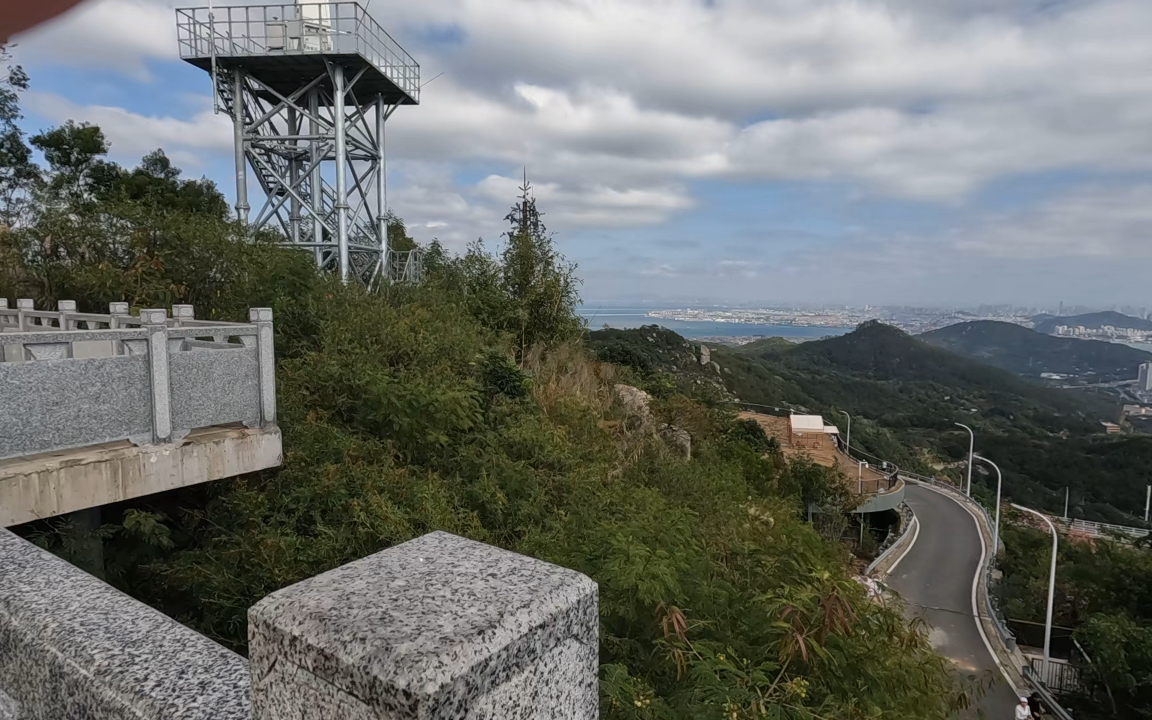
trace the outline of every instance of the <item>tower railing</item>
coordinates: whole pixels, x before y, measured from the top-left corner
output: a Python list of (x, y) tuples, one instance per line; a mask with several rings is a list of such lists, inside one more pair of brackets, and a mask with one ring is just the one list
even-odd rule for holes
[(416, 102), (419, 98), (419, 65), (357, 2), (317, 3), (203, 7), (177, 9), (177, 29), (180, 57), (186, 60), (214, 56), (218, 59), (274, 55), (333, 54), (359, 54)]

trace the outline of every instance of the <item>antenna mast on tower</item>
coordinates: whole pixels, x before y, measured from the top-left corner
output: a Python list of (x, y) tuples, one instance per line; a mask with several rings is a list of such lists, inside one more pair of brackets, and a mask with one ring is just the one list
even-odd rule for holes
[[(310, 252), (321, 269), (337, 272), (344, 282), (355, 278), (369, 285), (385, 280), (417, 280), (420, 272), (420, 251), (394, 252), (387, 245), (385, 122), (399, 106), (419, 104), (419, 65), (355, 2), (299, 2), (291, 4), (189, 8), (176, 10), (181, 58), (213, 75), (214, 103), (233, 119), (237, 218), (255, 232), (269, 229), (283, 236), (283, 244)], [(248, 178), (255, 178), (254, 205), (250, 205)]]

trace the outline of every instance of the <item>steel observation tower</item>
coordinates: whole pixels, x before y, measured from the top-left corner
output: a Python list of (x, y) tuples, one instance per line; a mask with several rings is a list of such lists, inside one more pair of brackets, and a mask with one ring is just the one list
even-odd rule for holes
[[(421, 265), (419, 251), (396, 252), (387, 247), (385, 122), (399, 106), (419, 104), (419, 65), (356, 2), (302, 3), (291, 4), (186, 8), (176, 10), (180, 57), (211, 74), (216, 109), (232, 116), (234, 133), (237, 217), (253, 229), (278, 228), (288, 246), (311, 251), (319, 268), (338, 272), (344, 283), (353, 278), (370, 285), (386, 280), (418, 280)], [(253, 219), (249, 202), (249, 178), (253, 176), (263, 197)]]

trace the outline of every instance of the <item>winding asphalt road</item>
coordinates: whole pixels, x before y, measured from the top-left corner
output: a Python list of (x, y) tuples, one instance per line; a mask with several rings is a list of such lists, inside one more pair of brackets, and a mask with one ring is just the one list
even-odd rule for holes
[(898, 592), (907, 602), (909, 615), (922, 616), (930, 627), (930, 640), (937, 651), (951, 660), (961, 674), (995, 682), (978, 706), (961, 717), (995, 720), (1012, 718), (1017, 697), (998, 668), (982, 636), (973, 613), (973, 581), (981, 561), (983, 549), (981, 537), (975, 519), (959, 502), (941, 493), (909, 483), (906, 492), (906, 500), (917, 516), (920, 528), (915, 542), (889, 575), (885, 583)]

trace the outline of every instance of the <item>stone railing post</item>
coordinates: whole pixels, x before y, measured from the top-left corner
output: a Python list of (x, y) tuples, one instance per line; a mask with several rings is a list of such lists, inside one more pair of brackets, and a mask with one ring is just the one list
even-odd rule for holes
[(172, 306), (172, 316), (175, 321), (175, 326), (179, 327), (183, 326), (183, 322), (189, 320), (194, 320), (194, 306), (186, 304)]
[[(110, 329), (117, 329), (121, 327), (120, 320), (121, 317), (130, 317), (128, 302), (110, 302), (108, 308)], [(113, 355), (125, 355), (125, 346), (123, 342), (118, 340), (112, 340), (112, 351)]]
[[(72, 343), (44, 343), (24, 342), (23, 360), (39, 361), (65, 359), (72, 357)], [(59, 330), (64, 331), (70, 329), (66, 318), (67, 312), (75, 312), (75, 301), (62, 300), (58, 301), (59, 323)], [(30, 311), (35, 309), (32, 299), (20, 299), (18, 303), (18, 311)], [(33, 327), (32, 318), (28, 318), (21, 312), (19, 320), (21, 329), (28, 330)], [(51, 330), (45, 318), (42, 322), (41, 329)]]
[(60, 314), (59, 321), (59, 329), (62, 331), (72, 330), (76, 329), (75, 322), (68, 319), (67, 315), (71, 313), (76, 313), (77, 309), (76, 301), (72, 300), (59, 300), (57, 303), (57, 310)]
[(111, 302), (108, 307), (110, 318), (109, 327), (115, 329), (120, 327), (119, 320), (120, 317), (130, 317), (128, 302)]
[[(15, 361), (23, 357), (18, 357), (20, 350), (19, 346), (8, 346), (3, 344), (1, 336), (0, 339), (0, 362), (8, 362)], [(7, 298), (0, 298), (0, 310), (6, 310), (9, 308)], [(0, 333), (4, 333), (6, 320), (0, 317)], [(11, 327), (16, 331), (20, 330), (18, 325)], [(9, 350), (9, 347), (13, 347), (13, 350)]]
[[(191, 305), (172, 305), (172, 315), (175, 327), (184, 327), (184, 321), (194, 320), (194, 307)], [(169, 347), (171, 352), (178, 352), (184, 349), (184, 338), (169, 339)]]
[(595, 720), (598, 716), (598, 611), (596, 583), (577, 572), (442, 532), (434, 532), (275, 592), (249, 609), (249, 639), (253, 720), (314, 720), (337, 718), (352, 720), (504, 720)]
[(257, 326), (256, 344), (257, 350), (261, 411), (261, 427), (276, 425), (276, 400), (273, 325), (273, 313), (271, 308), (251, 308), (249, 314), (251, 323)]
[(141, 309), (140, 319), (144, 328), (148, 331), (147, 350), (151, 388), (151, 404), (153, 432), (152, 443), (168, 442), (172, 435), (168, 342), (166, 309)]
[(16, 300), (16, 306), (18, 318), (18, 332), (28, 331), (29, 325), (25, 313), (34, 310), (34, 300), (26, 298), (22, 298)]

